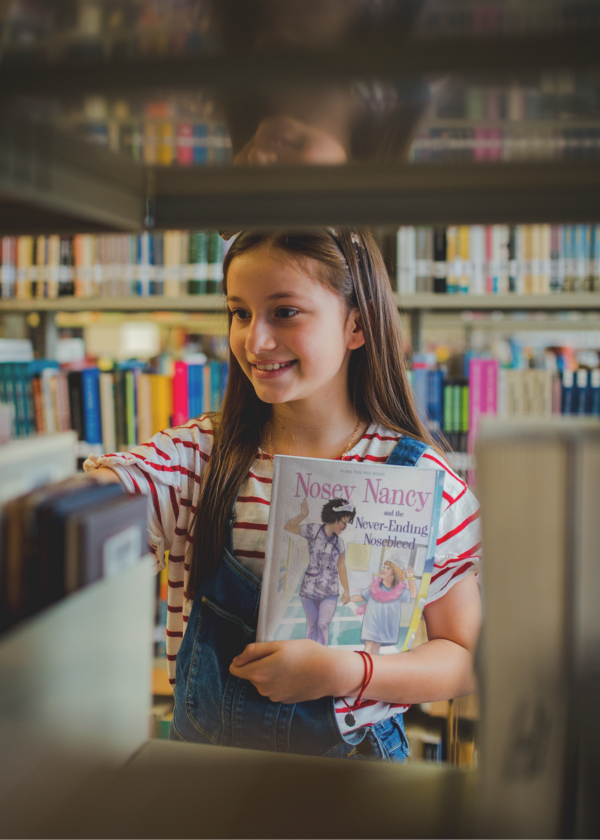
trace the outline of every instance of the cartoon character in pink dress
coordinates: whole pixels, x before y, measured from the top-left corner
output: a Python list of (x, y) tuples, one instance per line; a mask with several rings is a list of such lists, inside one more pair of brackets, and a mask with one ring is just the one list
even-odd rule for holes
[(381, 645), (394, 645), (398, 644), (402, 603), (409, 603), (412, 597), (416, 597), (416, 588), (413, 569), (409, 566), (406, 571), (388, 559), (383, 565), (379, 574), (373, 576), (370, 586), (360, 594), (352, 596), (350, 600), (354, 602), (367, 602), (357, 611), (358, 615), (364, 612), (361, 639), (365, 646), (364, 650), (373, 655), (378, 655)]

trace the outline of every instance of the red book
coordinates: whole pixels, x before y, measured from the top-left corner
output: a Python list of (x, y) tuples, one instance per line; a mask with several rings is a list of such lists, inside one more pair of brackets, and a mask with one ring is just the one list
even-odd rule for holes
[(182, 123), (178, 125), (177, 132), (177, 144), (176, 159), (178, 165), (192, 165), (193, 161), (193, 124)]
[(174, 374), (172, 383), (173, 389), (173, 425), (176, 426), (186, 423), (189, 419), (189, 404), (188, 395), (189, 391), (188, 384), (188, 367), (186, 363), (181, 361), (176, 361), (174, 367)]

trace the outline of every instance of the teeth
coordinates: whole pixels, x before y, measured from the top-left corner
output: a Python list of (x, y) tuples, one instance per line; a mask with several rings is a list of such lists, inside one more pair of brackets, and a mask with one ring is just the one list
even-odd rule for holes
[(278, 369), (288, 366), (292, 363), (276, 363), (272, 364), (262, 365), (257, 364), (256, 366), (258, 370), (265, 371), (280, 370)]

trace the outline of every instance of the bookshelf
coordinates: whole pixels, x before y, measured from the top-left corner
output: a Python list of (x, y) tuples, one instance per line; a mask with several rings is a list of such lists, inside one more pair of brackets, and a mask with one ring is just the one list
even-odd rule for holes
[[(600, 294), (583, 292), (527, 295), (513, 294), (500, 295), (448, 294), (422, 293), (407, 295), (394, 294), (398, 309), (411, 312), (417, 310), (458, 312), (467, 310), (476, 311), (595, 311), (600, 310)], [(81, 298), (70, 296), (56, 298), (0, 299), (0, 312), (83, 312), (91, 310), (101, 312), (225, 312), (225, 303), (222, 295), (191, 295), (172, 297), (158, 296), (100, 297)]]
[[(144, 229), (344, 225), (415, 225), (527, 223), (578, 223), (600, 219), (600, 160), (534, 160), (499, 162), (354, 162), (349, 166), (207, 167), (149, 167), (27, 119), (7, 117), (0, 127), (0, 224), (5, 234), (137, 231)], [(104, 60), (79, 62), (59, 56), (40, 64), (0, 62), (0, 95), (6, 105), (20, 97), (109, 95), (128, 89), (149, 93), (160, 87), (181, 90), (203, 86), (217, 88), (222, 95), (266, 89), (273, 81), (301, 84), (396, 79), (406, 75), (459, 73), (489, 75), (532, 71), (597, 68), (600, 62), (597, 33), (593, 27), (571, 31), (546, 31), (538, 19), (538, 31), (509, 30), (489, 38), (460, 29), (443, 38), (438, 30), (413, 40), (402, 27), (326, 51), (307, 54), (238, 55), (216, 50), (207, 55), (114, 57), (106, 50)], [(431, 315), (470, 329), (462, 313), (542, 313), (548, 319), (563, 311), (593, 314), (600, 310), (599, 293), (543, 295), (396, 295), (397, 306), (410, 317), (413, 348), (421, 349), (426, 318)], [(221, 313), (224, 305), (221, 296), (141, 297), (0, 300), (0, 315), (42, 313), (45, 332), (53, 334), (56, 313), (115, 312), (138, 313)], [(465, 128), (476, 125), (533, 135), (556, 128), (597, 129), (599, 121), (580, 119), (563, 122), (525, 120), (517, 126), (501, 120), (450, 120), (425, 119), (423, 126)], [(417, 827), (433, 836), (448, 830), (446, 821), (433, 828)], [(591, 329), (590, 323), (565, 321), (560, 328)], [(157, 757), (155, 777), (162, 777), (166, 754)], [(519, 320), (504, 320), (501, 329), (521, 330)], [(147, 811), (147, 794), (143, 795), (133, 815)], [(154, 688), (163, 689), (155, 669)], [(415, 815), (414, 803), (408, 800), (406, 807)], [(394, 831), (404, 816), (399, 812)]]

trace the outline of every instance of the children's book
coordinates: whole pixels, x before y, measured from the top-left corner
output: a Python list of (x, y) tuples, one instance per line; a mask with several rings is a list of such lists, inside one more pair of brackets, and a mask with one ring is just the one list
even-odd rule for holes
[(321, 644), (377, 654), (408, 650), (412, 644), (426, 600), (433, 568), (444, 481), (444, 471), (373, 463), (357, 463), (275, 455), (272, 496), (268, 526), (265, 564), (257, 634), (258, 642), (309, 638)]

